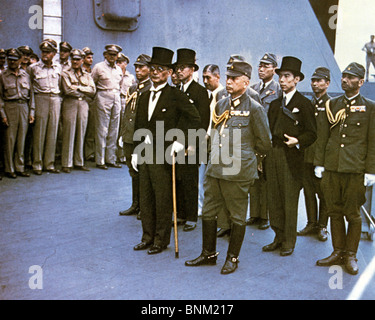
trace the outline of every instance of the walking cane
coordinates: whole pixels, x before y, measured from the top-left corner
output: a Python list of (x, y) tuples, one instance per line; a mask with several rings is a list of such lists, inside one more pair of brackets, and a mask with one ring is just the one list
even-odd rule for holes
[(175, 153), (173, 153), (172, 160), (172, 177), (173, 205), (173, 209), (174, 227), (174, 231), (175, 251), (175, 258), (179, 258), (178, 238), (177, 221), (177, 214), (176, 195), (176, 186), (175, 167)]

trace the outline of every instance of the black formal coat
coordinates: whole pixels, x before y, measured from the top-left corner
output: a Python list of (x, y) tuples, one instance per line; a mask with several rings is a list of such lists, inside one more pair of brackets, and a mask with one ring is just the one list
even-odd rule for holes
[[(286, 107), (289, 111), (287, 115), (283, 110), (282, 105), (283, 96), (271, 102), (268, 114), (269, 123), (272, 136), (273, 147), (278, 146), (284, 148), (288, 165), (293, 175), (296, 179), (301, 180), (304, 160), (304, 150), (314, 142), (317, 138), (316, 127), (316, 122), (312, 105), (310, 100), (297, 91), (296, 92)], [(299, 148), (296, 147), (290, 148), (283, 142), (288, 140), (283, 135), (285, 134), (297, 138), (299, 142)]]

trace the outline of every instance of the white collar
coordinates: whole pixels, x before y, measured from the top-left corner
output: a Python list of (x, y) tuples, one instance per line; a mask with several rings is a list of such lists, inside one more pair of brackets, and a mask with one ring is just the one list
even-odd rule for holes
[(285, 99), (285, 105), (289, 105), (288, 104), (296, 92), (297, 90), (296, 88), (290, 92), (286, 94), (287, 93), (283, 92), (283, 96)]
[(183, 92), (187, 92), (186, 91), (194, 79), (193, 80), (193, 76), (192, 79), (187, 82), (188, 83), (183, 84)]
[(162, 90), (160, 89), (163, 89), (167, 84), (167, 82), (163, 83), (165, 84), (160, 85), (156, 88), (154, 87), (154, 83), (150, 89), (150, 91), (153, 91), (158, 92)]

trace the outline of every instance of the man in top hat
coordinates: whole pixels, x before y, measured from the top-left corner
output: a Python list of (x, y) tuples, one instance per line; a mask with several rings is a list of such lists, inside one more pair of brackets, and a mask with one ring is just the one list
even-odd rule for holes
[[(190, 144), (185, 151), (185, 163), (176, 165), (178, 208), (178, 218), (186, 222), (183, 229), (185, 231), (191, 231), (195, 229), (198, 217), (198, 173), (201, 158), (199, 152), (199, 143), (204, 141), (197, 139), (192, 147)], [(201, 136), (204, 139), (209, 126), (210, 118), (210, 101), (207, 90), (193, 79), (194, 72), (198, 71), (199, 67), (196, 63), (196, 54), (194, 50), (185, 48), (177, 49), (177, 59), (175, 63), (175, 69), (178, 77), (181, 82), (180, 90), (184, 92), (198, 110), (200, 115), (201, 121), (200, 129), (204, 130)], [(207, 158), (202, 160), (207, 163)]]
[(60, 116), (61, 102), (60, 90), (61, 78), (61, 68), (60, 64), (56, 63), (53, 59), (57, 51), (57, 43), (52, 39), (46, 39), (41, 43), (39, 47), (42, 53), (40, 61), (29, 66), (28, 71), (30, 75), (32, 88), (31, 103), (31, 111), (30, 113), (31, 121), (35, 121), (33, 131), (33, 172), (38, 175), (42, 175), (42, 170), (45, 169), (52, 174), (61, 172), (55, 168), (55, 155), (57, 135)]
[(71, 50), (71, 67), (62, 73), (62, 86), (64, 97), (62, 108), (62, 121), (63, 125), (62, 140), (62, 171), (66, 173), (70, 173), (73, 166), (78, 170), (89, 171), (84, 165), (84, 141), (88, 118), (89, 106), (87, 96), (90, 102), (95, 94), (96, 88), (93, 80), (90, 74), (84, 71), (81, 66), (85, 55), (84, 52), (78, 49)]
[[(326, 241), (328, 237), (327, 229), (328, 217), (324, 196), (321, 190), (320, 184), (321, 179), (317, 178), (314, 173), (314, 165), (315, 151), (317, 146), (324, 137), (324, 135), (320, 132), (322, 127), (322, 122), (326, 122), (326, 110), (325, 105), (330, 96), (326, 93), (330, 83), (330, 70), (324, 67), (317, 67), (311, 78), (311, 87), (314, 93), (312, 100), (317, 126), (317, 140), (305, 150), (304, 156), (303, 175), (303, 186), (307, 218), (307, 225), (300, 231), (297, 234), (302, 236), (312, 234), (317, 234), (318, 239), (321, 241)], [(318, 195), (319, 201), (319, 209), (318, 206), (316, 195)]]
[(263, 247), (263, 251), (273, 251), (280, 248), (280, 256), (287, 256), (293, 253), (296, 241), (297, 227), (298, 203), (302, 180), (304, 149), (313, 143), (316, 139), (316, 124), (312, 106), (310, 100), (297, 91), (296, 87), (298, 83), (304, 79), (304, 74), (300, 71), (302, 63), (298, 58), (288, 56), (283, 58), (281, 67), (276, 70), (283, 95), (279, 98), (271, 102), (268, 114), (269, 123), (272, 135), (272, 143), (273, 147), (265, 159), (270, 224), (275, 233), (274, 241), (270, 244)]
[(122, 51), (121, 47), (117, 45), (107, 45), (103, 54), (105, 58), (105, 60), (95, 65), (92, 72), (92, 76), (97, 88), (97, 93), (95, 98), (96, 108), (96, 132), (95, 136), (96, 150), (95, 155), (96, 167), (102, 169), (107, 170), (108, 166), (121, 169), (121, 165), (117, 163), (117, 159), (116, 155), (120, 116), (121, 106), (120, 87), (123, 74), (121, 68), (115, 63), (118, 57), (118, 53)]
[[(264, 107), (266, 113), (268, 113), (270, 103), (281, 96), (282, 91), (279, 83), (273, 79), (277, 65), (277, 59), (275, 55), (271, 53), (265, 53), (259, 61), (258, 70), (258, 76), (260, 81), (250, 87), (258, 92), (260, 96), (262, 106)], [(269, 228), (269, 220), (267, 202), (267, 185), (263, 168), (264, 162), (264, 157), (257, 153), (259, 179), (254, 182), (250, 189), (250, 218), (247, 223), (249, 225), (258, 224), (258, 228), (262, 230)]]
[(375, 69), (375, 35), (371, 35), (370, 37), (370, 41), (366, 43), (362, 49), (362, 50), (366, 52), (366, 66), (365, 81), (369, 81), (369, 71), (371, 64), (372, 64)]
[(13, 48), (6, 50), (8, 66), (0, 75), (0, 112), (3, 124), (6, 126), (5, 133), (5, 172), (10, 178), (14, 178), (18, 175), (29, 178), (29, 174), (25, 172), (24, 157), (24, 153), (25, 139), (28, 127), (29, 113), (30, 85), (30, 76), (25, 70), (19, 67), (22, 60), (22, 54), (18, 49)]
[[(321, 186), (325, 197), (330, 222), (333, 251), (329, 257), (317, 261), (317, 265), (322, 266), (340, 265), (344, 264), (349, 273), (355, 275), (359, 272), (356, 256), (361, 236), (362, 222), (360, 208), (365, 202), (365, 186), (369, 186), (375, 183), (375, 102), (360, 95), (360, 89), (364, 82), (365, 68), (356, 62), (349, 64), (342, 73), (341, 86), (346, 93), (327, 101), (326, 105), (327, 117), (325, 124), (321, 131), (324, 138), (317, 148), (314, 164), (316, 165), (315, 171), (317, 176), (322, 178)], [(345, 220), (344, 215), (347, 222), (347, 231)]]
[[(147, 254), (156, 254), (161, 252), (170, 244), (171, 225), (173, 208), (172, 203), (172, 155), (176, 152), (178, 161), (185, 159), (183, 152), (179, 155), (181, 151), (185, 150), (185, 142), (188, 136), (188, 129), (198, 129), (200, 125), (200, 118), (199, 113), (187, 96), (177, 88), (169, 86), (168, 80), (172, 72), (171, 66), (174, 52), (166, 48), (158, 47), (153, 47), (152, 56), (150, 63), (150, 77), (153, 84), (150, 90), (140, 96), (137, 109), (134, 138), (135, 148), (132, 157), (132, 164), (135, 171), (139, 170), (140, 192), (140, 207), (143, 233), (141, 242), (135, 246), (133, 250), (143, 250), (150, 247)], [(169, 139), (163, 135), (169, 132)]]
[(72, 50), (72, 47), (68, 42), (64, 41), (59, 43), (59, 56), (58, 61), (60, 64), (62, 68), (62, 71), (69, 69), (71, 67), (71, 63), (69, 59), (71, 50)]
[(33, 51), (29, 46), (25, 45), (26, 46), (22, 46), (18, 47), (18, 49), (22, 54), (22, 56), (21, 65), (20, 65), (25, 71), (30, 64), (31, 66), (30, 58), (33, 53)]
[(266, 153), (271, 146), (270, 133), (265, 112), (262, 106), (248, 96), (246, 92), (251, 76), (251, 65), (244, 61), (235, 61), (227, 69), (226, 88), (230, 96), (217, 102), (213, 116), (213, 127), (211, 131), (211, 150), (206, 172), (206, 178), (204, 184), (204, 199), (202, 215), (202, 229), (203, 241), (201, 254), (198, 258), (185, 262), (185, 266), (215, 265), (217, 260), (216, 243), (217, 217), (220, 210), (225, 210), (230, 217), (232, 226), (226, 260), (221, 270), (222, 275), (234, 272), (238, 266), (238, 258), (245, 234), (246, 226), (246, 217), (248, 205), (248, 193), (250, 185), (258, 178), (256, 152)]
[(130, 175), (132, 179), (132, 205), (127, 209), (119, 212), (120, 215), (133, 215), (137, 214), (140, 219), (139, 182), (139, 176), (138, 172), (134, 170), (131, 164), (131, 156), (134, 150), (134, 145), (133, 140), (135, 120), (138, 106), (139, 97), (150, 89), (152, 85), (150, 77), (150, 71), (149, 62), (151, 61), (151, 57), (145, 54), (141, 54), (137, 58), (134, 64), (137, 81), (137, 83), (131, 86), (128, 91), (126, 97), (126, 104), (124, 116), (119, 135), (122, 142), (126, 160), (126, 164), (128, 167)]

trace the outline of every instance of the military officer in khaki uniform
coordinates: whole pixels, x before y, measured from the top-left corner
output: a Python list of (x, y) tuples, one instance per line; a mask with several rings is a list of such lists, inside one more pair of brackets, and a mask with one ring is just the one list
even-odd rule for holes
[(42, 52), (41, 60), (30, 66), (28, 70), (30, 75), (32, 88), (31, 103), (31, 113), (32, 121), (35, 117), (35, 124), (33, 130), (33, 172), (38, 175), (42, 175), (42, 168), (46, 169), (49, 173), (59, 173), (60, 171), (55, 168), (55, 156), (56, 144), (61, 105), (60, 87), (61, 83), (61, 66), (52, 60), (57, 51), (57, 45), (54, 40), (48, 39), (39, 44)]
[(140, 213), (139, 190), (139, 177), (138, 172), (134, 170), (131, 164), (131, 156), (134, 150), (133, 136), (138, 100), (140, 96), (151, 88), (152, 84), (150, 77), (150, 68), (148, 64), (151, 60), (151, 57), (145, 54), (140, 54), (134, 63), (136, 76), (138, 83), (131, 86), (128, 91), (126, 97), (126, 103), (123, 120), (121, 126), (119, 136), (123, 147), (127, 165), (129, 169), (129, 173), (132, 179), (132, 205), (127, 209), (119, 212), (120, 215), (132, 215)]
[[(264, 155), (260, 154), (257, 154), (259, 179), (255, 181), (253, 185), (250, 188), (250, 218), (247, 222), (248, 225), (258, 224), (258, 228), (262, 230), (269, 228), (269, 222), (267, 200), (267, 184), (263, 169), (264, 161)], [(282, 93), (282, 91), (279, 83), (273, 79), (277, 65), (277, 59), (275, 55), (271, 53), (265, 53), (260, 60), (258, 67), (258, 74), (260, 81), (250, 87), (260, 94), (261, 103), (264, 108), (266, 113), (268, 113), (269, 106), (272, 101), (280, 97)]]
[(26, 45), (18, 47), (18, 49), (22, 54), (22, 58), (20, 67), (24, 69), (25, 70), (27, 70), (27, 68), (30, 64), (31, 66), (30, 58), (33, 53), (33, 51), (29, 46)]
[(84, 164), (84, 153), (83, 155), (84, 139), (87, 125), (89, 106), (86, 97), (90, 99), (94, 97), (96, 89), (92, 78), (90, 74), (86, 72), (81, 68), (84, 56), (84, 52), (78, 49), (71, 50), (71, 68), (62, 72), (62, 86), (64, 97), (62, 108), (63, 133), (62, 150), (62, 171), (69, 174), (73, 165), (77, 169), (85, 171), (90, 171)]
[(226, 88), (230, 96), (219, 101), (216, 105), (213, 117), (213, 125), (211, 133), (211, 152), (207, 167), (204, 185), (204, 199), (202, 215), (203, 246), (201, 255), (196, 259), (184, 262), (186, 266), (215, 265), (217, 260), (216, 243), (217, 217), (220, 210), (224, 209), (229, 213), (232, 224), (230, 239), (226, 260), (220, 273), (225, 274), (234, 272), (238, 265), (238, 258), (246, 230), (246, 217), (248, 205), (248, 193), (250, 185), (258, 178), (256, 152), (266, 153), (271, 147), (271, 137), (266, 114), (262, 106), (251, 98), (245, 93), (249, 84), (252, 67), (246, 61), (238, 61), (227, 67), (227, 74)]
[(24, 147), (25, 139), (28, 127), (29, 113), (30, 85), (30, 77), (26, 71), (19, 67), (22, 59), (22, 54), (18, 49), (12, 48), (7, 50), (8, 67), (0, 75), (0, 112), (3, 122), (6, 126), (5, 133), (5, 172), (10, 178), (14, 178), (18, 175), (29, 178), (29, 174), (24, 171)]
[[(348, 65), (342, 73), (341, 85), (346, 94), (327, 101), (326, 105), (327, 119), (321, 133), (325, 139), (317, 146), (315, 162), (315, 172), (318, 177), (322, 177), (322, 189), (325, 197), (330, 220), (333, 251), (329, 257), (317, 261), (318, 266), (327, 266), (344, 264), (349, 273), (355, 275), (359, 272), (356, 256), (361, 236), (362, 221), (360, 212), (360, 208), (365, 202), (365, 187), (375, 183), (375, 102), (360, 95), (360, 89), (364, 82), (365, 68), (361, 65), (355, 62)], [(345, 221), (344, 216), (347, 222), (347, 230)]]
[(71, 62), (69, 59), (72, 48), (72, 47), (68, 42), (64, 41), (65, 42), (60, 42), (59, 47), (59, 51), (58, 62), (60, 63), (62, 70), (63, 71), (69, 69), (71, 66)]
[(95, 157), (96, 167), (104, 170), (108, 169), (107, 165), (111, 167), (121, 168), (121, 165), (117, 163), (116, 155), (120, 116), (121, 107), (120, 86), (123, 75), (120, 67), (115, 64), (118, 57), (118, 53), (122, 51), (121, 47), (117, 45), (106, 45), (104, 53), (105, 60), (95, 65), (92, 72), (92, 76), (97, 88), (97, 93), (95, 98), (96, 108), (95, 119), (96, 117), (96, 133), (95, 137), (96, 149)]

